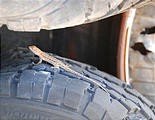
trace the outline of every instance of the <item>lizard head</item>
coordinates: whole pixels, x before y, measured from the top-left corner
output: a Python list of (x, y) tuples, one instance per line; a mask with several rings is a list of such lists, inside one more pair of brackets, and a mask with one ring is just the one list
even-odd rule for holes
[(36, 55), (40, 55), (42, 51), (40, 49), (33, 45), (34, 46), (29, 46), (29, 49)]

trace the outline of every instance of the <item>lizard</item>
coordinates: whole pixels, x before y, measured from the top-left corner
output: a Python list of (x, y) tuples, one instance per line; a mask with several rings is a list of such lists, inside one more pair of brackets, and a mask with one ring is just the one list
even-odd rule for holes
[(78, 76), (88, 80), (94, 83), (94, 84), (98, 86), (106, 92), (108, 91), (99, 83), (93, 79), (90, 78), (82, 74), (80, 74), (80, 73), (73, 70), (68, 66), (61, 61), (50, 55), (42, 51), (37, 47), (33, 45), (31, 46), (29, 46), (29, 48), (35, 55), (39, 56), (39, 60), (40, 59), (38, 63), (36, 64), (40, 64), (43, 60), (53, 65), (55, 69), (56, 68), (61, 68), (68, 72), (70, 72)]

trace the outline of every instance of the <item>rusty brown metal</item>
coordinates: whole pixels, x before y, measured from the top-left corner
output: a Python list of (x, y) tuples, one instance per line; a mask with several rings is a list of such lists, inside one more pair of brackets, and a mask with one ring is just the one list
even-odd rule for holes
[(122, 21), (121, 26), (119, 39), (118, 44), (117, 62), (117, 77), (126, 82), (129, 83), (129, 82), (128, 78), (129, 80), (128, 74), (129, 76), (128, 69), (128, 51), (129, 47), (130, 35), (131, 30), (133, 21), (135, 14), (135, 9), (130, 9), (130, 10), (124, 13), (123, 13), (122, 17)]

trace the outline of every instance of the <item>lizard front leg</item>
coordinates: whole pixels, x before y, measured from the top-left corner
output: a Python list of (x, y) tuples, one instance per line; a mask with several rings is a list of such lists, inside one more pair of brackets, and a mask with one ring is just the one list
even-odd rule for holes
[(33, 63), (31, 64), (37, 65), (41, 63), (42, 63), (42, 61), (43, 59), (39, 57), (39, 59), (38, 63), (31, 62)]

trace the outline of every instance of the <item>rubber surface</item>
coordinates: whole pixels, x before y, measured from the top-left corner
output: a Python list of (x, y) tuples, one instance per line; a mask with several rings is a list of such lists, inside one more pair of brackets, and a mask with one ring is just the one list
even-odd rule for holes
[(152, 0), (98, 0), (77, 0), (65, 0), (36, 0), (38, 1), (30, 0), (21, 0), (23, 1), (15, 0), (1, 0), (0, 3), (0, 26), (4, 25), (3, 24), (7, 25), (10, 30), (21, 31), (38, 31), (41, 29), (55, 29), (68, 27), (78, 25), (95, 21), (114, 15), (118, 14), (128, 9), (132, 8), (136, 8)]
[(1, 63), (0, 96), (0, 114), (1, 120), (29, 120), (27, 119), (36, 120), (122, 120), (120, 119), (137, 120), (141, 119), (144, 120), (155, 120), (155, 106), (148, 100), (130, 86), (128, 86), (122, 81), (106, 73), (100, 71), (96, 68), (92, 66), (82, 63), (64, 58), (55, 56), (66, 64), (70, 65), (71, 68), (78, 72), (96, 80), (106, 87), (109, 93), (104, 92), (103, 90), (95, 86), (90, 82), (75, 75), (65, 71), (62, 69), (53, 69), (52, 66), (44, 62), (36, 66), (32, 65), (32, 61), (36, 61), (39, 59), (31, 53), (30, 53), (28, 49), (21, 48), (17, 48), (1, 55), (2, 59)]

